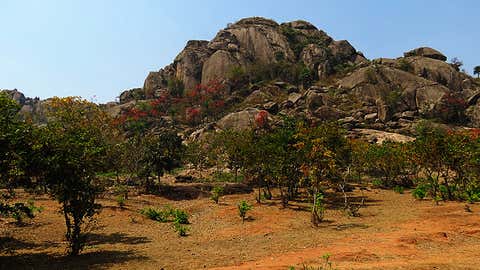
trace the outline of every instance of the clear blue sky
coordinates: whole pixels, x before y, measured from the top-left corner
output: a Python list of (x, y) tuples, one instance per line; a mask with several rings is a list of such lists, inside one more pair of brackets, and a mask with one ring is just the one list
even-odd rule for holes
[(445, 0), (375, 0), (327, 1), (271, 0), (203, 1), (93, 0), (44, 0), (40, 1), (0, 0), (0, 90), (17, 88), (29, 96), (49, 97), (75, 95), (101, 102), (114, 100), (122, 90), (142, 86), (147, 73), (169, 64), (189, 39), (212, 39), (218, 30), (243, 17), (262, 16), (282, 22), (298, 19), (310, 21), (336, 39), (347, 39), (369, 58), (401, 56), (404, 51), (421, 46), (429, 46), (439, 49), (450, 58), (459, 57), (465, 64), (465, 69), (471, 74), (474, 65), (480, 65), (480, 33), (479, 29), (480, 1), (476, 0), (453, 1)]

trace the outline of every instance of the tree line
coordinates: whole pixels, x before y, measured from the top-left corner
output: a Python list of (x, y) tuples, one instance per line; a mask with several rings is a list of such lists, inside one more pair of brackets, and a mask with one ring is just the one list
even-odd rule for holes
[[(150, 193), (159, 192), (162, 187), (160, 177), (166, 172), (187, 164), (195, 165), (199, 170), (216, 166), (219, 171), (229, 169), (237, 180), (241, 174), (243, 181), (255, 187), (257, 201), (272, 199), (274, 194), (273, 189), (278, 190), (281, 203), (286, 207), (292, 200), (305, 199), (310, 202), (311, 220), (315, 226), (323, 220), (327, 191), (333, 190), (334, 196), (343, 196), (345, 212), (353, 216), (358, 215), (359, 203), (352, 201), (348, 194), (353, 186), (375, 185), (386, 188), (413, 188), (412, 192), (419, 200), (429, 196), (436, 202), (443, 200), (458, 200), (474, 202), (480, 200), (480, 132), (476, 129), (456, 131), (440, 127), (427, 122), (420, 124), (414, 141), (402, 143), (388, 141), (381, 144), (374, 144), (358, 139), (350, 138), (345, 130), (336, 122), (313, 123), (287, 117), (275, 124), (269, 122), (267, 112), (261, 111), (255, 118), (255, 122), (251, 129), (243, 131), (227, 130), (210, 133), (205, 139), (185, 144), (173, 128), (129, 128), (110, 116), (97, 105), (79, 98), (52, 98), (46, 107), (47, 124), (36, 125), (19, 117), (19, 105), (4, 94), (0, 94), (0, 216), (32, 216), (37, 209), (31, 203), (16, 203), (15, 190), (21, 188), (31, 192), (46, 193), (59, 202), (65, 221), (66, 231), (65, 236), (69, 244), (69, 254), (78, 255), (87, 241), (83, 228), (101, 207), (96, 200), (99, 194), (107, 187), (119, 184), (120, 176), (132, 180), (135, 185)], [(113, 174), (113, 183), (102, 181), (101, 174)]]

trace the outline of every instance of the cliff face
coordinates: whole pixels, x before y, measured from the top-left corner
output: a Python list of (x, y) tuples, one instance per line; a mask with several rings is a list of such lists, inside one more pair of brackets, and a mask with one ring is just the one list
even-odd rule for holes
[(256, 17), (241, 20), (218, 32), (216, 36), (210, 41), (189, 41), (183, 51), (178, 54), (173, 63), (158, 71), (149, 73), (142, 89), (147, 96), (155, 97), (155, 93), (160, 93), (168, 88), (169, 80), (181, 80), (187, 92), (198, 84), (205, 84), (212, 80), (224, 80), (233, 68), (247, 68), (252, 65), (262, 64), (267, 65), (281, 61), (291, 63), (303, 63), (318, 74), (318, 78), (323, 78), (333, 73), (335, 66), (359, 63), (366, 60), (361, 53), (357, 52), (347, 41), (335, 41), (324, 32), (307, 22), (303, 21), (297, 21), (280, 24), (268, 19)]

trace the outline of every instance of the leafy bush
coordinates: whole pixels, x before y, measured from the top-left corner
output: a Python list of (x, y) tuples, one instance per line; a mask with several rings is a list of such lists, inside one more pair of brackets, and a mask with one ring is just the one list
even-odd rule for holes
[(419, 184), (412, 192), (412, 194), (415, 198), (420, 200), (425, 198), (430, 188), (429, 185), (423, 184)]
[(312, 207), (313, 207), (312, 212), (314, 216), (313, 216), (315, 219), (314, 223), (318, 223), (322, 221), (324, 217), (325, 210), (324, 201), (324, 197), (323, 193), (319, 192), (318, 192), (315, 197), (315, 201)]
[(211, 197), (210, 197), (217, 205), (219, 201), (219, 199), (224, 193), (224, 188), (220, 186), (216, 186), (212, 189), (211, 193)]
[(398, 185), (393, 188), (393, 189), (396, 193), (403, 194), (404, 192), (404, 187), (402, 186), (398, 186)]
[(128, 198), (128, 190), (127, 186), (120, 184), (119, 184), (114, 187), (114, 192), (116, 195), (115, 199), (117, 203), (118, 206), (122, 208), (125, 206), (125, 203)]
[(174, 229), (178, 234), (178, 235), (183, 237), (186, 236), (187, 236), (188, 227), (181, 224), (182, 223), (174, 222)]
[(242, 219), (242, 223), (243, 222), (245, 221), (247, 212), (251, 210), (253, 207), (253, 206), (249, 204), (244, 200), (238, 204), (239, 215)]
[(185, 211), (177, 209), (176, 209), (172, 211), (172, 213), (174, 218), (174, 222), (176, 223), (183, 224), (189, 224), (188, 215)]
[(170, 217), (171, 217), (174, 210), (169, 207), (167, 207), (163, 210), (159, 210), (154, 208), (147, 207), (149, 208), (143, 208), (140, 212), (141, 214), (150, 219), (153, 220), (161, 222), (168, 222)]
[(141, 214), (152, 220), (164, 223), (165, 222), (173, 222), (174, 231), (178, 232), (179, 236), (187, 236), (188, 227), (183, 225), (189, 224), (188, 215), (185, 211), (179, 209), (175, 209), (168, 206), (163, 209), (164, 210), (160, 210), (153, 208), (145, 208), (140, 211)]
[(384, 184), (382, 180), (380, 179), (373, 179), (372, 182), (373, 187), (378, 188), (380, 188), (384, 186)]
[(117, 205), (121, 208), (123, 208), (125, 205), (126, 200), (125, 196), (121, 195), (117, 195), (115, 199), (117, 203)]
[(0, 216), (9, 217), (11, 217), (15, 219), (18, 224), (24, 223), (23, 222), (25, 218), (33, 219), (35, 216), (35, 214), (41, 212), (43, 209), (43, 207), (36, 207), (34, 204), (33, 200), (31, 200), (26, 203), (16, 203), (12, 205), (11, 205), (4, 203), (0, 203)]
[(176, 78), (170, 78), (167, 83), (167, 87), (170, 92), (171, 95), (175, 97), (182, 97), (184, 94), (185, 87), (184, 86), (183, 81)]
[(480, 187), (470, 187), (464, 192), (463, 196), (466, 201), (470, 203), (479, 202), (480, 202)]

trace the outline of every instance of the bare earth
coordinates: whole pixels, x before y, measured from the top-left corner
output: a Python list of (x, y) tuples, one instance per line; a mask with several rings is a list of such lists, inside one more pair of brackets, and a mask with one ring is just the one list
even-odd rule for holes
[[(364, 192), (368, 199), (366, 208), (360, 209), (361, 217), (346, 217), (341, 210), (329, 206), (325, 221), (319, 228), (313, 228), (309, 222), (309, 214), (304, 205), (297, 203), (283, 210), (277, 201), (260, 205), (254, 204), (254, 209), (248, 214), (252, 217), (243, 224), (238, 216), (236, 205), (242, 198), (254, 203), (254, 194), (232, 195), (222, 197), (221, 204), (216, 205), (207, 198), (177, 201), (149, 195), (130, 197), (125, 210), (121, 210), (112, 199), (102, 199), (101, 203), (105, 206), (91, 232), (89, 243), (82, 255), (76, 258), (64, 257), (65, 248), (63, 219), (57, 203), (46, 197), (36, 197), (37, 203), (45, 208), (35, 219), (24, 226), (19, 227), (8, 221), (0, 221), (0, 244), (4, 251), (0, 253), (0, 269), (197, 269), (277, 269), (287, 270), (289, 266), (298, 266), (302, 264), (319, 265), (323, 254), (330, 253), (335, 269), (480, 269), (480, 205), (470, 205), (472, 213), (465, 211), (465, 203), (449, 202), (436, 206), (430, 201), (415, 201), (409, 193), (400, 194), (384, 190), (373, 190)], [(170, 223), (158, 223), (143, 217), (137, 212), (145, 206), (162, 207), (166, 204), (189, 211), (191, 224), (188, 237), (178, 237)]]

